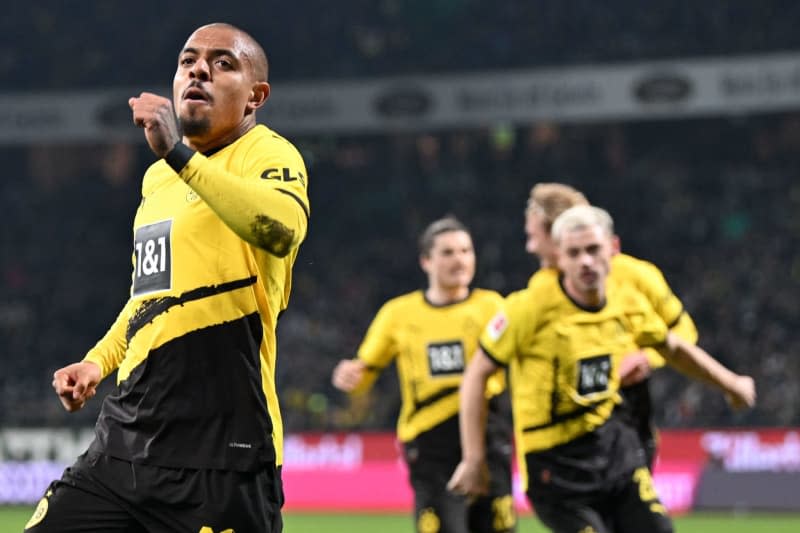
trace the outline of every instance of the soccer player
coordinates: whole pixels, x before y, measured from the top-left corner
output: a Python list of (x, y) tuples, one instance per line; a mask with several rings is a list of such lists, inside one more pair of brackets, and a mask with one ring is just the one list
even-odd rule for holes
[(672, 333), (644, 296), (629, 284), (614, 283), (608, 276), (614, 251), (612, 218), (602, 209), (586, 205), (572, 207), (560, 215), (553, 224), (552, 235), (558, 251), (558, 269), (542, 270), (527, 288), (507, 296), (502, 309), (489, 323), (481, 335), (478, 350), (469, 363), (462, 382), (460, 415), (463, 457), (449, 484), (451, 490), (471, 496), (485, 491), (481, 473), (485, 455), (483, 436), (483, 392), (487, 378), (502, 367), (508, 366), (518, 456), (525, 473), (526, 494), (542, 522), (556, 533), (588, 532), (607, 533), (672, 532), (672, 524), (655, 491), (634, 428), (618, 419), (621, 358), (638, 347), (656, 348), (679, 372), (722, 389), (735, 408), (754, 405), (755, 389), (752, 378), (734, 374), (701, 349)]
[(143, 129), (147, 143), (158, 159), (143, 175), (142, 200), (133, 223), (133, 271), (130, 298), (105, 336), (78, 362), (55, 371), (52, 385), (67, 411), (79, 410), (95, 393), (96, 384), (116, 370), (117, 388), (104, 399), (91, 446), (47, 491), (26, 528), (32, 532), (278, 532), (282, 530), (282, 425), (274, 382), (276, 354), (275, 327), (278, 313), (287, 307), (295, 258), (306, 233), (309, 214), (306, 168), (293, 144), (256, 121), (256, 113), (269, 98), (268, 60), (261, 46), (248, 34), (232, 25), (217, 23), (197, 28), (179, 52), (171, 100), (146, 92), (128, 100), (134, 123)]
[[(678, 297), (674, 294), (661, 271), (654, 264), (620, 252), (619, 238), (615, 235), (613, 241), (615, 253), (611, 261), (610, 278), (616, 282), (630, 284), (645, 296), (655, 310), (673, 332), (687, 342), (696, 343), (698, 336), (695, 324)], [(622, 407), (628, 420), (639, 433), (648, 465), (652, 472), (657, 450), (657, 443), (649, 385), (649, 378), (653, 370), (664, 366), (665, 362), (656, 350), (648, 348), (630, 353), (620, 365), (621, 392), (625, 401)], [(562, 183), (538, 183), (531, 190), (525, 215), (526, 250), (538, 257), (542, 269), (556, 268), (557, 254), (550, 232), (554, 220), (565, 210), (576, 205), (588, 205), (588, 201), (580, 191)], [(536, 275), (531, 277), (531, 284)]]
[(481, 329), (500, 307), (503, 298), (494, 291), (470, 288), (475, 269), (475, 252), (470, 234), (465, 226), (455, 218), (447, 217), (431, 223), (420, 236), (420, 264), (428, 279), (428, 287), (391, 299), (382, 306), (371, 324), (355, 358), (339, 361), (331, 378), (336, 387), (349, 393), (362, 393), (370, 388), (381, 371), (396, 359), (403, 403), (397, 425), (397, 432), (410, 473), (410, 483), (415, 495), (415, 522), (418, 533), (466, 533), (513, 532), (516, 527), (511, 485), (511, 429), (504, 412), (495, 408), (500, 392), (505, 388), (504, 376), (501, 372), (491, 377), (482, 402), (490, 395), (487, 445), (491, 482), (489, 497), (481, 497), (471, 504), (467, 498), (447, 491), (446, 484), (461, 455), (458, 420), (459, 388), (467, 360), (475, 351)]

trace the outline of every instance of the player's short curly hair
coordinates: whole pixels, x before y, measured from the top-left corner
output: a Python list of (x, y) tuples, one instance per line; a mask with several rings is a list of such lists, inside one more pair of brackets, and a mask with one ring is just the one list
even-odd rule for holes
[(590, 205), (585, 195), (576, 189), (566, 184), (551, 182), (544, 182), (536, 184), (532, 187), (526, 208), (526, 213), (534, 212), (542, 216), (544, 223), (549, 229), (557, 217), (563, 212), (573, 206), (578, 205)]
[(459, 220), (454, 215), (447, 215), (444, 217), (436, 220), (429, 224), (421, 234), (418, 241), (419, 251), (420, 255), (428, 257), (433, 247), (436, 236), (443, 233), (459, 231), (470, 233), (469, 229)]

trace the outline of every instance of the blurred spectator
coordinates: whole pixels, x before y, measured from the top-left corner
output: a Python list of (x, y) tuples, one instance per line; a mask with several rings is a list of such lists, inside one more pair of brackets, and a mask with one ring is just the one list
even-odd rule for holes
[[(524, 127), (496, 123), (483, 129), (295, 138), (310, 166), (313, 213), (309, 236), (296, 263), (293, 302), (280, 321), (278, 379), (288, 431), (349, 426), (391, 429), (399, 403), (382, 402), (345, 412), (343, 398), (328, 385), (331, 368), (342, 355), (354, 353), (361, 334), (382, 301), (423, 284), (415, 259), (397, 251), (412, 249), (423, 223), (451, 212), (471, 226), (480, 261), (476, 284), (506, 293), (525, 284), (532, 267), (523, 248), (522, 215), (529, 188), (537, 181), (566, 181), (613, 214), (626, 250), (660, 265), (698, 323), (701, 344), (737, 371), (757, 377), (760, 405), (748, 414), (730, 414), (717, 394), (664, 370), (653, 379), (661, 426), (800, 424), (800, 384), (787, 377), (800, 375), (800, 307), (796, 303), (800, 273), (800, 113), (747, 117), (588, 125), (537, 123)], [(351, 0), (335, 5), (318, 0), (295, 3), (206, 2), (192, 10), (165, 10), (159, 0), (135, 2), (41, 0), (12, 4), (0, 21), (0, 75), (8, 92), (112, 86), (152, 88), (178, 59), (162, 53), (181, 44), (164, 41), (213, 19), (239, 24), (269, 44), (272, 77), (288, 80), (418, 74), (756, 53), (800, 49), (800, 3), (787, 0), (645, 3), (628, 0), (593, 1)], [(0, 424), (91, 424), (98, 411), (89, 408), (66, 420), (49, 388), (51, 371), (87, 351), (109, 326), (106, 321), (127, 297), (131, 250), (130, 219), (140, 198), (137, 178), (152, 159), (142, 145), (0, 146), (4, 170), (0, 189), (0, 339), (5, 371), (0, 376)], [(137, 49), (114, 47), (134, 41)], [(383, 386), (395, 386), (391, 374)]]
[[(657, 3), (622, 0), (564, 2), (557, 0), (506, 0), (500, 3), (480, 0), (349, 0), (337, 3), (335, 10), (324, 0), (279, 3), (232, 0), (224, 3), (194, 2), (192, 10), (165, 10), (159, 0), (140, 0), (135, 3), (101, 0), (41, 0), (13, 4), (0, 22), (0, 79), (14, 81), (6, 90), (151, 85), (162, 81), (160, 74), (178, 59), (162, 53), (180, 46), (169, 36), (185, 34), (197, 25), (219, 20), (242, 26), (268, 43), (272, 73), (282, 79), (311, 79), (568, 65), (694, 56), (744, 54), (800, 48), (800, 36), (795, 27), (800, 15), (800, 3), (789, 0), (763, 0), (759, 2), (719, 0), (677, 0)], [(137, 43), (137, 49), (115, 50), (116, 43)]]
[[(423, 222), (450, 212), (470, 223), (481, 260), (476, 283), (506, 293), (523, 285), (532, 268), (523, 248), (521, 218), (529, 187), (537, 181), (556, 179), (570, 182), (588, 193), (590, 200), (614, 213), (625, 250), (659, 264), (697, 321), (702, 345), (737, 371), (755, 375), (760, 389), (760, 406), (748, 413), (732, 415), (719, 395), (666, 370), (655, 375), (653, 387), (661, 426), (738, 425), (800, 425), (800, 385), (786, 377), (800, 373), (797, 294), (800, 280), (800, 189), (795, 180), (800, 161), (793, 113), (749, 118), (582, 126), (535, 124), (526, 129), (502, 125), (489, 129), (355, 137), (297, 139), (310, 164), (315, 217), (297, 263), (293, 302), (280, 321), (278, 380), (289, 431), (350, 427), (390, 429), (399, 402), (375, 402), (347, 412), (343, 398), (328, 385), (331, 368), (341, 356), (353, 352), (371, 316), (390, 295), (420, 287), (423, 282), (414, 259), (397, 251), (411, 248)], [(131, 179), (151, 158), (132, 146), (85, 146), (4, 148), (10, 176), (0, 184), (0, 208), (8, 221), (1, 228), (0, 340), (8, 366), (0, 379), (0, 424), (67, 424), (48, 389), (52, 369), (86, 351), (106, 329), (106, 316), (125, 298), (129, 279), (130, 237), (127, 223), (139, 199), (138, 184)], [(394, 386), (390, 376), (378, 385), (381, 397)], [(96, 413), (89, 411), (77, 423), (90, 423)], [(101, 206), (89, 213), (81, 208), (86, 205)]]

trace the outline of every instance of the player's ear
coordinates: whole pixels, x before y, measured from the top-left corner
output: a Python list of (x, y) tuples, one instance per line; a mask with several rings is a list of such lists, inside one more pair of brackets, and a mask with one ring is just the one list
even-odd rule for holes
[(270, 86), (268, 82), (262, 82), (255, 82), (252, 86), (248, 101), (248, 109), (250, 112), (254, 111), (264, 105), (264, 103), (268, 100), (270, 93)]
[(615, 255), (620, 253), (621, 251), (621, 241), (619, 236), (615, 234), (612, 238), (611, 240), (612, 248), (612, 254)]
[(420, 267), (424, 272), (428, 273), (429, 269), (430, 259), (428, 256), (424, 255), (420, 255), (419, 258), (419, 263)]

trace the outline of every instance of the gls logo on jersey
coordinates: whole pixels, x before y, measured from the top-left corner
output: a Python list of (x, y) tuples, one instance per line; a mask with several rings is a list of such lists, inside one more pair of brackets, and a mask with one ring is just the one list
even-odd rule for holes
[(578, 393), (583, 396), (595, 393), (606, 391), (608, 387), (610, 379), (611, 365), (610, 355), (606, 354), (579, 360), (578, 372)]
[(433, 376), (463, 373), (465, 366), (464, 349), (461, 341), (448, 341), (450, 342), (432, 343), (427, 345), (427, 351), (429, 363), (430, 373)]
[(293, 176), (290, 169), (286, 167), (280, 169), (274, 168), (266, 169), (261, 175), (261, 179), (271, 179), (285, 182), (300, 181), (304, 188), (306, 184), (305, 178), (301, 172), (297, 171), (297, 176)]
[(133, 279), (133, 295), (141, 295), (159, 291), (169, 290), (171, 286), (171, 219), (137, 228), (135, 232), (134, 241), (135, 269)]

